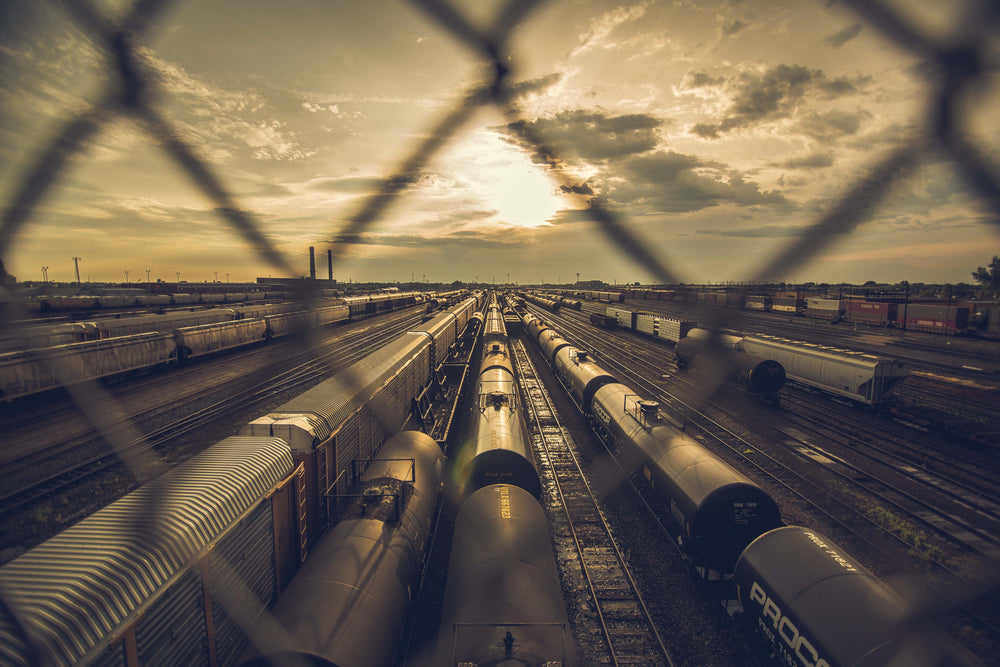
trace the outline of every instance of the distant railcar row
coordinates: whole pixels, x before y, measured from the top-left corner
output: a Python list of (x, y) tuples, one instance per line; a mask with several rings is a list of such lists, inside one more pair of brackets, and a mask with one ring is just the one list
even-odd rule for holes
[[(777, 505), (769, 494), (679, 429), (660, 419), (658, 406), (618, 381), (534, 314), (523, 317), (525, 335), (532, 338), (579, 407), (628, 471), (637, 471), (667, 507), (680, 532), (679, 545), (693, 568), (704, 577), (729, 584), (727, 598), (739, 601), (734, 613), (737, 623), (783, 665), (816, 665), (890, 664), (895, 659), (914, 665), (977, 665), (976, 658), (936, 629), (916, 619), (905, 622), (906, 605), (897, 595), (828, 539), (807, 528), (783, 526)], [(836, 614), (830, 614), (830, 600), (836, 600)]]
[(657, 290), (653, 289), (626, 289), (623, 293), (630, 298), (705, 304), (765, 312), (787, 313), (792, 315), (833, 322), (841, 321), (868, 326), (951, 335), (957, 335), (979, 330), (1000, 335), (1000, 308), (994, 303), (981, 310), (970, 302), (956, 303), (947, 302), (933, 303), (885, 300), (850, 298), (803, 297), (794, 292), (782, 294), (752, 294), (736, 291)]
[(25, 311), (29, 313), (45, 313), (118, 308), (186, 306), (202, 304), (226, 304), (241, 303), (252, 300), (278, 300), (295, 298), (292, 294), (280, 291), (268, 291), (266, 292), (186, 293), (168, 294), (120, 294), (29, 297), (23, 302)]
[(5, 331), (0, 343), (0, 401), (7, 401), (84, 381), (153, 370), (181, 363), (214, 353), (252, 345), (315, 327), (343, 322), (413, 304), (425, 298), (421, 293), (412, 292), (372, 297), (352, 297), (325, 302), (312, 310), (304, 311), (294, 302), (177, 312), (23, 328)]
[[(470, 297), (310, 390), (247, 424), (236, 434), (0, 568), (0, 587), (6, 604), (0, 614), (0, 656), (13, 665), (142, 664), (234, 664), (244, 650), (247, 629), (286, 591), (289, 596), (277, 616), (295, 630), (265, 623), (250, 635), (266, 642), (267, 652), (322, 656), (338, 665), (391, 665), (402, 626), (418, 584), (431, 514), (436, 508), (444, 461), (437, 443), (418, 432), (396, 434), (416, 408), (421, 395), (437, 380), (439, 367), (480, 302)], [(322, 529), (333, 521), (338, 527), (320, 540)], [(294, 576), (309, 553), (302, 581)]]

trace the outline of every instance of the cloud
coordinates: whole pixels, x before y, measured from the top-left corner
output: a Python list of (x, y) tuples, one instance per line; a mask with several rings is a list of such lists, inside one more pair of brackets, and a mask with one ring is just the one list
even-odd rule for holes
[(698, 229), (695, 234), (732, 237), (749, 238), (781, 238), (798, 237), (802, 235), (804, 231), (802, 227), (793, 225), (760, 225), (752, 227), (737, 229)]
[(839, 48), (859, 35), (862, 29), (862, 24), (857, 22), (823, 39), (823, 43), (835, 48)]
[(822, 151), (787, 159), (783, 161), (772, 163), (771, 166), (782, 168), (795, 169), (815, 169), (828, 167), (834, 165), (834, 159), (833, 154), (827, 151)]
[(665, 212), (688, 212), (725, 204), (748, 206), (773, 206), (781, 208), (792, 208), (792, 204), (778, 191), (761, 191), (757, 184), (747, 180), (740, 172), (719, 163), (703, 161), (697, 157), (669, 151), (661, 151), (647, 155), (637, 156), (623, 162), (615, 173), (621, 177), (607, 183), (608, 197), (619, 203), (627, 202), (626, 211), (635, 214), (645, 214)]
[[(581, 159), (592, 162), (598, 162), (620, 158), (652, 150), (659, 144), (659, 138), (656, 130), (663, 123), (660, 119), (644, 114), (609, 115), (602, 112), (578, 109), (532, 120), (520, 120), (501, 128), (493, 128), (499, 131), (512, 143), (533, 151), (533, 161), (542, 165), (551, 162), (551, 154), (566, 160)], [(528, 141), (527, 137), (538, 137), (544, 144), (544, 150), (540, 151)]]
[(871, 113), (864, 110), (848, 112), (834, 110), (826, 113), (810, 113), (800, 117), (796, 127), (799, 131), (819, 141), (827, 143), (846, 136), (856, 135), (860, 130), (864, 120), (871, 118)]
[(373, 177), (352, 177), (337, 177), (314, 179), (306, 184), (306, 190), (335, 193), (371, 193), (379, 191), (384, 186), (384, 179)]
[(792, 117), (798, 113), (799, 109), (813, 106), (816, 100), (833, 100), (853, 93), (870, 80), (865, 77), (828, 79), (822, 71), (795, 65), (780, 64), (761, 72), (746, 71), (726, 82), (725, 87), (730, 96), (729, 106), (719, 119), (709, 122), (696, 123), (690, 127), (691, 132), (704, 138), (714, 139), (727, 132)]
[(521, 245), (525, 238), (516, 230), (505, 228), (495, 228), (484, 230), (462, 230), (439, 235), (393, 234), (366, 233), (336, 236), (324, 242), (336, 245), (354, 245), (377, 246), (387, 248), (410, 248), (439, 250), (450, 247), (468, 249), (472, 248), (501, 249)]

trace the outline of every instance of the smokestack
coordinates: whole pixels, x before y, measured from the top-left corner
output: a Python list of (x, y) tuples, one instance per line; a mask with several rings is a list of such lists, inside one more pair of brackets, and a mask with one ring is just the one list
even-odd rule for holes
[(315, 280), (316, 276), (315, 253), (315, 247), (309, 247), (310, 265), (310, 279)]
[(327, 253), (328, 267), (328, 278), (332, 283), (333, 279), (332, 253), (332, 249), (328, 249)]

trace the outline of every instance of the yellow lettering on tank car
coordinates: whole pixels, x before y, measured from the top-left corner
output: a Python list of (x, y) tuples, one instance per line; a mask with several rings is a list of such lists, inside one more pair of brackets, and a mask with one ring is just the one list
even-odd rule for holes
[(501, 518), (506, 519), (511, 519), (511, 510), (509, 488), (505, 486), (502, 486), (498, 489), (500, 497), (499, 505)]

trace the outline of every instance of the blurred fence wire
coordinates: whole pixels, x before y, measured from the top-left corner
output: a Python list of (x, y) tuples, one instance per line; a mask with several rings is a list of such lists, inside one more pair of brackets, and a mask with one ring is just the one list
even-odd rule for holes
[[(994, 53), (1000, 4), (990, 0), (967, 3), (955, 33), (938, 38), (925, 33), (890, 3), (874, 0), (844, 0), (846, 4), (874, 29), (924, 62), (927, 81), (924, 119), (907, 144), (875, 159), (866, 174), (844, 186), (842, 198), (833, 202), (803, 233), (769, 259), (762, 261), (754, 277), (760, 281), (775, 281), (817, 256), (834, 238), (850, 232), (872, 217), (894, 184), (913, 175), (937, 151), (942, 153), (989, 211), (992, 224), (1000, 226), (1000, 181), (996, 165), (978, 150), (966, 132), (968, 95), (998, 68)], [(158, 109), (164, 94), (138, 51), (154, 31), (170, 0), (137, 0), (123, 18), (114, 19), (86, 0), (62, 0), (66, 13), (100, 47), (112, 73), (98, 98), (59, 129), (31, 163), (20, 167), (22, 176), (0, 218), (0, 258), (9, 255), (43, 200), (60, 186), (60, 181), (74, 161), (85, 161), (93, 141), (117, 118), (128, 119), (148, 135), (212, 203), (221, 223), (235, 229), (278, 274), (295, 277), (292, 262), (273, 245), (259, 220), (240, 206), (220, 168), (199, 156), (189, 139)], [(424, 171), (444, 147), (461, 135), (462, 127), (480, 107), (497, 107), (525, 145), (537, 152), (562, 190), (580, 198), (588, 216), (610, 242), (663, 284), (676, 284), (683, 278), (664, 258), (657, 256), (612, 205), (595, 194), (570, 170), (559, 145), (535, 133), (518, 104), (518, 55), (510, 49), (511, 32), (544, 3), (536, 0), (511, 0), (502, 6), (488, 29), (478, 28), (462, 9), (444, 0), (410, 0), (432, 22), (467, 48), (471, 57), (488, 62), (484, 79), (471, 85), (459, 103), (450, 108), (399, 163), (341, 229), (333, 229), (333, 238), (350, 238), (369, 229)], [(95, 383), (73, 394), (116, 448), (136, 435), (121, 427), (112, 399)], [(156, 462), (133, 462), (133, 466), (145, 469)], [(300, 298), (309, 307), (311, 296), (303, 293)], [(137, 526), (149, 527), (151, 523), (137, 520)], [(723, 315), (712, 326), (723, 327)]]

